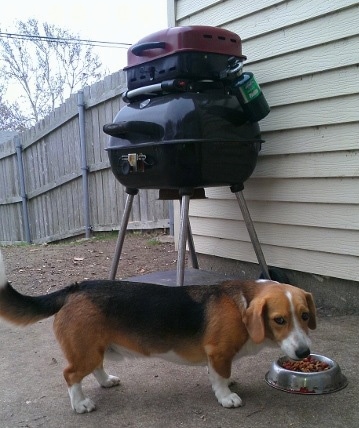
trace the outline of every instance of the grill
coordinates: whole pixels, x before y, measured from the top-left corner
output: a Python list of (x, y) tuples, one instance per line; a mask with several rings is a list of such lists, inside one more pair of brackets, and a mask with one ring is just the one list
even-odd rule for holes
[[(244, 183), (253, 172), (262, 143), (258, 122), (269, 113), (269, 107), (252, 73), (243, 71), (243, 62), (246, 58), (242, 53), (241, 39), (237, 34), (223, 29), (205, 26), (172, 27), (147, 36), (128, 50), (128, 64), (125, 68), (128, 90), (122, 95), (127, 105), (120, 110), (112, 123), (104, 125), (103, 131), (110, 136), (107, 149), (112, 171), (117, 179), (125, 186), (128, 194), (133, 197), (139, 189), (159, 189), (163, 196), (168, 191), (171, 197), (184, 197), (181, 215), (182, 220), (180, 241), (184, 241), (184, 249), (189, 231), (190, 250), (194, 253), (188, 219), (189, 198), (198, 190), (212, 186), (229, 186), (236, 195), (243, 213), (246, 209), (242, 195), (238, 198)], [(125, 211), (122, 229), (127, 227), (128, 218), (131, 202)], [(119, 257), (117, 253), (114, 263), (111, 276), (115, 276)], [(248, 212), (245, 217), (248, 231), (252, 227)], [(256, 252), (261, 252), (254, 232), (254, 243)], [(122, 249), (123, 237), (119, 235), (118, 254)], [(262, 256), (260, 261), (264, 271), (269, 274)], [(179, 255), (178, 265), (182, 263)]]

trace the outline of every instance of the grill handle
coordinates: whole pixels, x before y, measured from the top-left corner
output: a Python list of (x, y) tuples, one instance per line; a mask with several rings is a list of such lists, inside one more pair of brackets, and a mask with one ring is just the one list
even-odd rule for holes
[(154, 140), (160, 140), (164, 134), (164, 130), (162, 126), (155, 123), (142, 121), (125, 121), (125, 122), (105, 124), (103, 128), (104, 133), (114, 137), (126, 137), (129, 133), (136, 134), (146, 135), (145, 136)]
[(142, 56), (144, 51), (148, 50), (157, 49), (165, 49), (167, 43), (163, 42), (144, 42), (146, 43), (142, 43), (135, 45), (131, 48), (131, 52), (136, 56)]

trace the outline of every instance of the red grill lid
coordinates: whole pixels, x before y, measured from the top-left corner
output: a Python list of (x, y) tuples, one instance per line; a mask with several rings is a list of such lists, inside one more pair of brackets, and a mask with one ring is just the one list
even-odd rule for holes
[(153, 33), (143, 38), (137, 43), (129, 48), (127, 54), (128, 64), (126, 68), (138, 65), (179, 52), (189, 51), (215, 53), (229, 56), (233, 56), (245, 60), (246, 58), (242, 53), (241, 39), (236, 33), (220, 28), (208, 26), (185, 26), (181, 27), (173, 27)]

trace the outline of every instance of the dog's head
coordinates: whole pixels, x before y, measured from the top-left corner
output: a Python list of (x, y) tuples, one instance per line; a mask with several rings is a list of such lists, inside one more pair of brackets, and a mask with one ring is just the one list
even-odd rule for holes
[(267, 338), (275, 341), (286, 355), (292, 359), (298, 360), (307, 357), (310, 353), (310, 340), (308, 336), (308, 329), (316, 329), (316, 310), (312, 294), (298, 288), (285, 284), (280, 284), (272, 282), (265, 283), (258, 295), (253, 298), (245, 312), (244, 317), (244, 321), (249, 334), (252, 340), (256, 343), (261, 343)]

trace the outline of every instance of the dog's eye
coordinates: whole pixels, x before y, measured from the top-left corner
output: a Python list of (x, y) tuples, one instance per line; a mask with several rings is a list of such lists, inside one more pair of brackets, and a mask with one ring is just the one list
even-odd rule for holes
[(302, 315), (302, 320), (304, 321), (308, 321), (310, 317), (309, 313), (305, 312), (303, 312)]
[(277, 323), (279, 325), (284, 325), (286, 322), (284, 318), (282, 317), (277, 317), (275, 318), (274, 319), (275, 323)]

